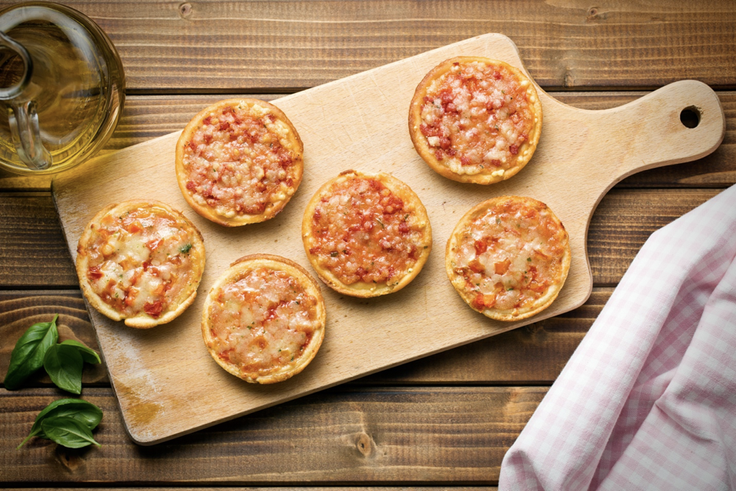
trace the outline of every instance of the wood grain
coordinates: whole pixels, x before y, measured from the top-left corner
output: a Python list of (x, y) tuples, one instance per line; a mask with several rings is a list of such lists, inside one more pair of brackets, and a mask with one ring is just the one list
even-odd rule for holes
[(94, 437), (103, 446), (77, 451), (64, 449), (44, 440), (34, 440), (16, 452), (15, 447), (26, 435), (37, 413), (57, 397), (51, 390), (33, 389), (10, 393), (0, 389), (0, 460), (14, 464), (0, 466), (0, 482), (23, 483), (39, 482), (87, 484), (101, 482), (139, 484), (146, 482), (190, 482), (203, 486), (229, 483), (246, 485), (275, 484), (337, 484), (386, 485), (399, 482), (413, 483), (495, 485), (497, 480), (501, 459), (545, 394), (547, 388), (501, 387), (477, 387), (375, 388), (337, 388), (227, 423), (153, 447), (138, 447), (128, 439), (115, 397), (110, 389), (84, 389), (83, 398), (102, 408), (104, 417)]
[[(350, 167), (366, 172), (389, 172), (413, 186), (430, 213), (435, 240), (448, 236), (458, 217), (473, 205), (491, 195), (515, 194), (539, 198), (553, 209), (570, 234), (574, 266), (556, 303), (534, 319), (543, 319), (574, 309), (586, 300), (593, 286), (585, 246), (585, 232), (592, 212), (600, 197), (619, 179), (639, 170), (696, 159), (712, 152), (720, 143), (726, 128), (720, 103), (710, 87), (695, 81), (676, 82), (624, 106), (600, 111), (580, 111), (538, 92), (544, 109), (545, 128), (532, 165), (510, 180), (487, 187), (460, 186), (434, 174), (419, 160), (406, 135), (406, 106), (421, 76), (441, 61), (458, 54), (488, 56), (522, 67), (515, 45), (505, 36), (490, 33), (275, 101), (290, 117), (305, 144), (305, 175), (299, 192), (279, 218), (250, 229), (259, 231), (256, 235), (223, 229), (195, 215), (192, 219), (204, 235), (209, 253), (201, 288), (205, 293), (219, 273), (242, 254), (268, 250), (297, 261), (303, 258), (300, 236), (301, 214), (305, 203), (330, 174), (346, 168), (345, 155), (356, 156)], [(460, 303), (447, 284), (442, 253), (434, 255), (412, 287), (375, 302), (350, 302), (327, 291), (328, 333), (319, 356), (300, 377), (265, 390), (242, 387), (220, 375), (203, 349), (199, 329), (201, 297), (166, 329), (144, 336), (121, 328), (94, 310), (91, 314), (130, 433), (139, 443), (150, 444), (405, 362), (528, 324), (531, 320), (507, 323), (481, 318)], [(147, 198), (158, 199), (182, 210), (188, 209), (172, 175), (171, 162), (178, 132), (120, 151), (59, 176), (54, 182), (54, 195), (68, 241), (73, 245), (94, 212), (111, 202), (134, 198), (145, 188)], [(223, 398), (216, 401), (197, 396), (195, 405), (182, 403), (205, 378), (223, 390)], [(680, 110), (696, 106), (701, 119), (696, 128), (686, 128), (680, 121)], [(160, 353), (189, 352), (186, 362)], [(652, 149), (651, 140), (661, 144)]]
[(677, 80), (693, 78), (714, 86), (733, 87), (736, 74), (736, 5), (728, 0), (715, 0), (693, 4), (667, 1), (645, 2), (630, 0), (601, 5), (577, 0), (544, 1), (524, 0), (494, 4), (493, 9), (483, 0), (418, 2), (410, 0), (363, 0), (347, 2), (338, 8), (330, 1), (237, 2), (224, 1), (169, 2), (168, 1), (64, 2), (92, 17), (112, 39), (120, 53), (125, 68), (129, 92), (198, 91), (258, 92), (312, 87), (478, 35), (499, 31), (515, 40), (530, 73), (543, 87), (657, 87)]
[[(650, 232), (736, 182), (736, 93), (728, 91), (736, 87), (736, 4), (728, 0), (681, 2), (628, 0), (600, 3), (571, 0), (517, 0), (489, 3), (479, 0), (419, 2), (412, 0), (297, 1), (265, 2), (207, 1), (181, 2), (131, 0), (116, 2), (64, 2), (90, 14), (112, 36), (124, 58), (129, 90), (123, 119), (105, 153), (177, 131), (203, 106), (226, 95), (246, 93), (270, 100), (298, 88), (308, 88), (478, 34), (501, 32), (513, 38), (531, 75), (555, 98), (579, 108), (601, 109), (619, 106), (671, 81), (693, 77), (716, 88), (727, 118), (726, 136), (717, 151), (698, 161), (640, 172), (622, 181), (604, 197), (590, 223), (588, 250), (596, 288), (587, 304), (569, 313), (368, 377), (356, 382), (152, 448), (138, 448), (127, 439), (112, 389), (84, 390), (105, 408), (103, 449), (77, 452), (36, 443), (19, 453), (13, 449), (41, 408), (62, 395), (40, 378), (33, 383), (44, 390), (0, 391), (0, 482), (4, 488), (76, 488), (84, 484), (102, 489), (175, 486), (177, 490), (229, 486), (221, 489), (365, 489), (364, 483), (382, 489), (421, 485), (455, 489), (489, 489), (498, 473), (478, 471), (498, 465), (497, 438), (513, 441), (523, 424), (492, 423), (470, 425), (479, 431), (465, 441), (472, 458), (447, 462), (443, 447), (459, 443), (448, 428), (426, 427), (419, 415), (430, 407), (414, 403), (412, 394), (385, 385), (423, 384), (415, 389), (433, 391), (436, 384), (475, 392), (473, 385), (508, 384), (549, 383), (580, 340)], [(0, 291), (0, 316), (16, 311), (10, 323), (64, 309), (65, 323), (76, 337), (93, 343), (93, 328), (82, 311), (75, 277), (50, 198), (48, 178), (10, 176), (0, 171)], [(361, 458), (358, 436), (363, 429), (386, 453)], [(466, 397), (458, 404), (444, 392), (437, 400), (461, 411), (468, 407)], [(346, 389), (365, 391), (360, 398), (332, 394)], [(412, 419), (402, 408), (408, 405), (418, 409)], [(46, 191), (38, 195), (17, 195), (20, 190)], [(498, 411), (500, 406), (491, 402), (482, 411)], [(435, 406), (429, 411), (450, 419)], [(474, 451), (494, 458), (481, 461)]]
[(73, 285), (78, 288), (76, 275), (60, 224), (58, 215), (48, 193), (35, 194), (21, 193), (8, 194), (2, 193), (0, 197), (0, 257), (0, 286), (30, 287), (40, 289), (65, 285)]

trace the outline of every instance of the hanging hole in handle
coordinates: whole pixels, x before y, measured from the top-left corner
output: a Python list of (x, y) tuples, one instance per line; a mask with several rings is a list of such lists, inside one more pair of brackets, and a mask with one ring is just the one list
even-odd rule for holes
[(691, 129), (696, 128), (699, 124), (701, 115), (699, 110), (695, 106), (691, 106), (682, 110), (680, 114), (680, 120), (682, 124), (686, 127)]

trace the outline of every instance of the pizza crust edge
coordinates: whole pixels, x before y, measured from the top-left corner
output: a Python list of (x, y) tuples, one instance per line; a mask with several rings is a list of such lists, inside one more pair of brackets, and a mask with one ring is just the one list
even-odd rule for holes
[[(289, 202), (298, 189), (304, 174), (303, 143), (295, 127), (282, 110), (270, 103), (262, 100), (249, 98), (238, 98), (219, 101), (203, 109), (192, 118), (182, 132), (177, 142), (175, 154), (175, 169), (177, 182), (184, 198), (194, 211), (208, 220), (223, 226), (234, 227), (266, 221), (276, 216)], [(229, 218), (217, 213), (211, 207), (197, 203), (186, 188), (188, 177), (184, 164), (184, 149), (191, 139), (192, 135), (199, 127), (202, 121), (213, 112), (233, 104), (245, 104), (250, 107), (257, 105), (267, 109), (289, 128), (289, 136), (290, 150), (295, 154), (294, 163), (295, 173), (293, 186), (287, 198), (276, 204), (269, 204), (262, 214), (242, 214)]]
[[(448, 239), (445, 254), (445, 264), (448, 277), (452, 285), (463, 300), (472, 309), (492, 319), (508, 322), (522, 320), (533, 316), (547, 309), (556, 299), (563, 287), (569, 272), (572, 256), (569, 241), (569, 235), (563, 224), (551, 209), (544, 203), (533, 198), (514, 196), (499, 196), (480, 203), (467, 212), (458, 222)], [(532, 307), (522, 310), (515, 309), (501, 310), (494, 308), (488, 308), (481, 310), (472, 305), (474, 298), (465, 289), (465, 280), (456, 273), (453, 266), (457, 256), (455, 251), (460, 237), (466, 230), (469, 223), (479, 215), (484, 215), (486, 211), (501, 200), (521, 201), (525, 203), (531, 202), (542, 205), (549, 213), (551, 218), (561, 229), (565, 235), (565, 250), (562, 260), (562, 266), (558, 276), (552, 280), (552, 284), (545, 294), (534, 302)]]
[[(517, 174), (531, 159), (536, 151), (541, 133), (543, 121), (542, 105), (534, 84), (530, 78), (520, 70), (510, 64), (497, 60), (476, 56), (460, 56), (448, 59), (442, 62), (429, 71), (419, 83), (411, 100), (408, 119), (409, 133), (415, 149), (419, 155), (429, 167), (439, 174), (447, 178), (458, 182), (488, 185), (506, 180)], [(513, 168), (507, 169), (500, 175), (494, 175), (495, 169), (475, 174), (459, 174), (453, 171), (437, 159), (420, 129), (423, 101), (432, 83), (450, 71), (455, 62), (469, 63), (474, 61), (502, 66), (512, 72), (519, 80), (528, 82), (527, 91), (535, 121), (532, 131), (528, 139), (519, 149), (519, 154), (526, 153), (526, 157), (517, 159), (517, 163)]]
[[(389, 294), (400, 290), (413, 281), (423, 268), (427, 261), (432, 248), (432, 231), (428, 215), (424, 206), (418, 196), (407, 184), (387, 173), (365, 173), (350, 169), (342, 172), (337, 176), (326, 181), (315, 193), (306, 206), (302, 223), (302, 237), (306, 255), (310, 263), (321, 280), (336, 292), (358, 298), (370, 298)], [(316, 207), (324, 195), (329, 192), (332, 185), (345, 180), (365, 177), (379, 180), (384, 185), (394, 194), (403, 200), (406, 206), (410, 206), (419, 219), (424, 231), (422, 240), (426, 243), (410, 272), (401, 277), (397, 283), (375, 283), (357, 282), (349, 285), (344, 283), (333, 273), (319, 264), (314, 256), (309, 252), (314, 236), (311, 225), (313, 215)]]
[[(200, 232), (188, 218), (181, 212), (162, 202), (155, 200), (128, 200), (111, 204), (98, 211), (95, 215), (87, 224), (78, 242), (75, 268), (83, 294), (88, 303), (98, 311), (107, 317), (115, 321), (123, 321), (129, 327), (140, 329), (147, 329), (171, 322), (185, 311), (194, 301), (197, 295), (197, 291), (204, 271), (206, 254), (203, 238)], [(87, 278), (88, 262), (86, 251), (86, 244), (93, 238), (94, 230), (105, 216), (112, 213), (124, 212), (141, 206), (160, 207), (172, 214), (187, 231), (190, 239), (196, 245), (191, 249), (195, 255), (194, 265), (196, 282), (190, 283), (173, 303), (177, 307), (168, 310), (158, 318), (154, 318), (144, 312), (131, 317), (127, 317), (102, 300), (98, 294), (94, 292)]]
[[(205, 299), (202, 311), (201, 328), (202, 335), (205, 346), (216, 363), (228, 373), (249, 383), (266, 384), (272, 384), (284, 381), (300, 373), (312, 362), (320, 348), (324, 339), (326, 327), (326, 308), (319, 284), (301, 265), (287, 258), (278, 255), (264, 254), (259, 253), (242, 257), (233, 262), (227, 270), (221, 274), (212, 286)], [(292, 363), (266, 375), (242, 372), (237, 365), (221, 359), (212, 347), (213, 341), (210, 330), (211, 326), (209, 315), (213, 301), (212, 297), (215, 291), (244, 272), (260, 267), (264, 267), (273, 270), (280, 270), (293, 276), (306, 291), (317, 299), (316, 307), (318, 316), (317, 322), (319, 327), (315, 331), (305, 351)]]

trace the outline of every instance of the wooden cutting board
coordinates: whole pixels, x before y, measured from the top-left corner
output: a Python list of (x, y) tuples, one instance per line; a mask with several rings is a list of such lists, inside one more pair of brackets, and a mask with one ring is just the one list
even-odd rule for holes
[[(137, 198), (159, 199), (183, 211), (203, 233), (207, 252), (206, 270), (195, 303), (175, 322), (149, 330), (134, 330), (89, 309), (129, 434), (138, 444), (153, 444), (428, 355), (494, 335), (574, 309), (587, 301), (593, 286), (586, 250), (587, 227), (596, 205), (609, 188), (625, 176), (644, 169), (698, 159), (713, 151), (724, 137), (725, 119), (717, 97), (709, 87), (696, 81), (675, 82), (625, 106), (592, 112), (563, 105), (538, 88), (544, 111), (543, 133), (536, 154), (526, 168), (508, 181), (488, 186), (456, 183), (434, 173), (415, 153), (408, 132), (408, 107), (416, 85), (431, 68), (447, 58), (460, 55), (479, 55), (501, 60), (524, 69), (515, 44), (503, 35), (489, 33), (273, 101), (292, 120), (305, 145), (305, 176), (297, 193), (281, 214), (266, 223), (230, 229), (213, 224), (191, 211), (181, 195), (175, 179), (174, 152), (178, 132), (104, 156), (58, 177), (53, 184), (54, 197), (72, 256), (76, 259), (76, 245), (83, 228), (97, 211), (108, 203)], [(300, 263), (311, 271), (301, 243), (300, 224), (307, 201), (324, 181), (347, 169), (388, 172), (411, 186), (425, 204), (433, 230), (434, 247), (424, 271), (404, 290), (381, 298), (363, 300), (342, 296), (323, 286), (327, 309), (326, 337), (318, 355), (306, 370), (289, 381), (269, 386), (250, 385), (224, 372), (211, 358), (201, 339), (200, 317), (203, 300), (214, 281), (232, 262), (243, 255), (263, 252), (279, 254)], [(547, 311), (522, 322), (504, 323), (486, 318), (465, 305), (447, 280), (444, 265), (445, 242), (462, 214), (484, 199), (507, 194), (530, 196), (547, 203), (563, 222), (570, 234), (573, 259), (569, 277), (558, 299)], [(680, 113), (687, 108), (699, 114), (699, 125), (690, 129), (681, 122)]]

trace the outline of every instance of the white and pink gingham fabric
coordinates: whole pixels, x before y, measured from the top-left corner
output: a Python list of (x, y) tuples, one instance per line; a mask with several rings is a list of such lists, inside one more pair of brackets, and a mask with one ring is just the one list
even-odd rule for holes
[(731, 187), (692, 211), (654, 233), (645, 244), (591, 328), (503, 460), (499, 485), (500, 490), (556, 490), (565, 491), (595, 489), (618, 490), (736, 490), (736, 186)]

